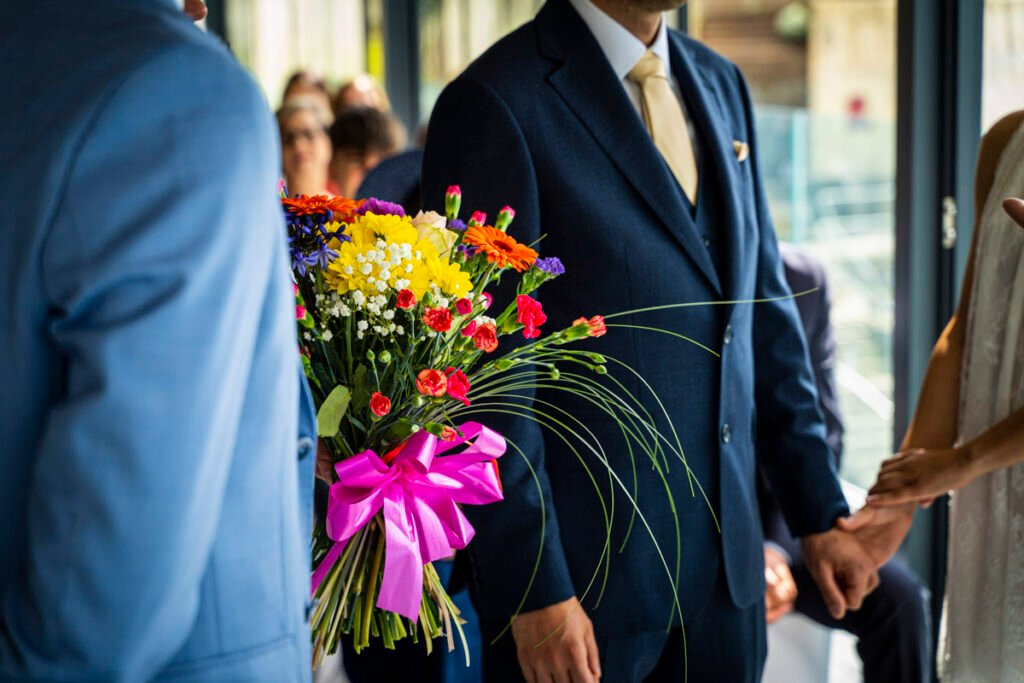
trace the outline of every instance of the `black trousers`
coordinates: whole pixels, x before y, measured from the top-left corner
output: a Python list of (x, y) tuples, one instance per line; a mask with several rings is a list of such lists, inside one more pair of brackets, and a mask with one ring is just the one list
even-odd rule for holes
[[(602, 665), (602, 680), (611, 683), (756, 683), (760, 681), (767, 653), (764, 602), (760, 601), (746, 608), (738, 608), (732, 603), (724, 577), (721, 573), (707, 605), (701, 612), (687, 621), (683, 628), (646, 632), (611, 638), (596, 633)], [(492, 646), (486, 632), (492, 630), (485, 625), (483, 657), (483, 683), (522, 683), (524, 679), (516, 657), (515, 645), (509, 633)]]
[(860, 610), (848, 613), (841, 621), (832, 618), (816, 585), (800, 558), (796, 556), (792, 570), (799, 593), (795, 608), (800, 613), (827, 627), (845, 630), (858, 638), (858, 652), (862, 661), (865, 683), (930, 683), (932, 668), (930, 601), (929, 594), (907, 567), (895, 559), (882, 567), (879, 573), (880, 585), (864, 602)]

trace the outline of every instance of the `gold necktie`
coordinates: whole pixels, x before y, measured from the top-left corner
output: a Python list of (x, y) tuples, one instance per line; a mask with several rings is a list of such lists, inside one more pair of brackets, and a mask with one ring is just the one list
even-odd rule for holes
[(669, 83), (662, 60), (649, 49), (628, 74), (628, 78), (639, 86), (642, 94), (641, 107), (643, 119), (656, 147), (660, 152), (682, 188), (692, 203), (696, 204), (698, 181), (697, 165), (686, 119), (679, 102)]

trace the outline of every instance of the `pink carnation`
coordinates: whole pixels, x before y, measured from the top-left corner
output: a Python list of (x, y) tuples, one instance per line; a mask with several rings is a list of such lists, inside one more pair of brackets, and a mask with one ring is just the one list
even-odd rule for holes
[(468, 315), (473, 311), (473, 305), (470, 299), (464, 297), (457, 300), (455, 303), (456, 310), (458, 314), (463, 316)]

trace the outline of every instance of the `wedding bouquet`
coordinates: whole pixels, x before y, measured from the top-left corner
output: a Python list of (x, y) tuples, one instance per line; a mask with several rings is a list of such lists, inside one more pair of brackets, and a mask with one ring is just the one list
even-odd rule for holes
[[(471, 541), (474, 532), (460, 506), (489, 504), (502, 499), (497, 461), (507, 450), (504, 438), (483, 424), (462, 418), (491, 410), (532, 419), (561, 434), (578, 458), (591, 453), (639, 512), (634, 500), (582, 423), (555, 406), (515, 403), (518, 392), (544, 385), (579, 395), (619, 421), (625, 436), (658, 467), (669, 452), (685, 462), (677, 439), (663, 436), (642, 404), (605, 379), (612, 359), (568, 346), (608, 331), (602, 316), (581, 317), (570, 327), (544, 334), (544, 306), (530, 294), (565, 271), (557, 257), (544, 258), (508, 233), (515, 212), (506, 206), (491, 224), (477, 211), (465, 223), (459, 219), (461, 191), (453, 185), (445, 197), (445, 216), (431, 211), (408, 217), (401, 206), (371, 199), (360, 202), (342, 198), (282, 196), (295, 278), (296, 311), (303, 362), (318, 409), (318, 435), (330, 453), (334, 474), (325, 518), (317, 521), (312, 545), (314, 610), (311, 615), (314, 666), (336, 649), (341, 633), (350, 633), (358, 652), (377, 637), (390, 649), (401, 638), (422, 636), (428, 653), (435, 638), (445, 637), (450, 651), (463, 622), (431, 563), (448, 557)], [(499, 310), (490, 290), (500, 279), (513, 279), (517, 295)], [(674, 575), (662, 557), (669, 581)]]

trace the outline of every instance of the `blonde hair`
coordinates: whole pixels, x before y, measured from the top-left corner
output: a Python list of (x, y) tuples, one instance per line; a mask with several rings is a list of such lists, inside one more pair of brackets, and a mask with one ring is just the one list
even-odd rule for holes
[(306, 111), (312, 113), (326, 132), (333, 122), (333, 116), (316, 98), (303, 95), (289, 97), (276, 112), (277, 121), (282, 133), (287, 120), (296, 113)]

